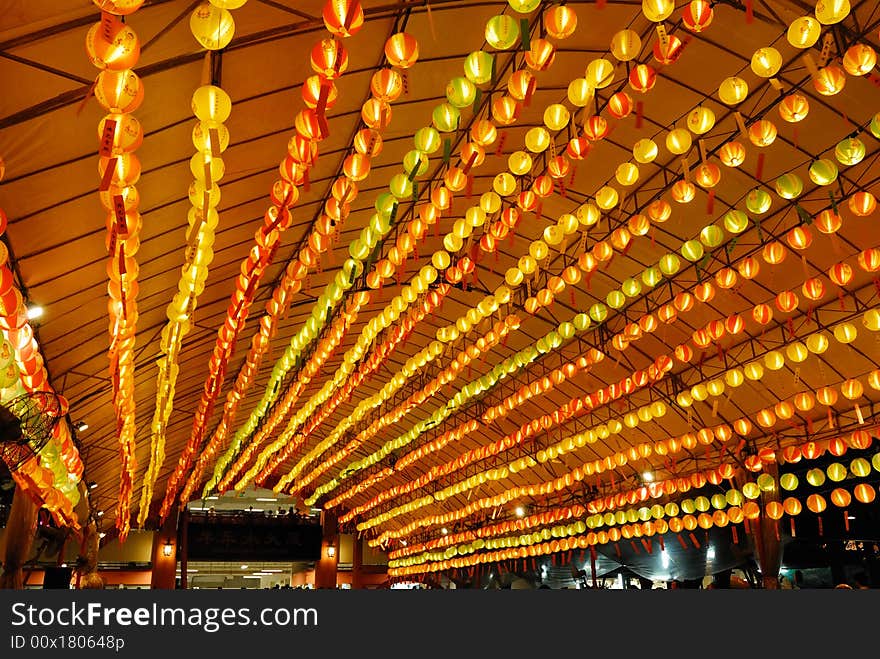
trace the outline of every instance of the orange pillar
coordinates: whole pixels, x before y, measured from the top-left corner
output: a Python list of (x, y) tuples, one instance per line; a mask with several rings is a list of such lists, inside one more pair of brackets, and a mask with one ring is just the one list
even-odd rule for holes
[(161, 528), (155, 533), (153, 538), (151, 588), (171, 590), (175, 589), (175, 576), (178, 548), (176, 528), (177, 528), (177, 510), (175, 507), (169, 514)]
[(363, 540), (358, 536), (354, 536), (353, 541), (352, 574), (351, 573), (351, 589), (362, 589), (363, 587), (361, 571), (362, 570), (363, 554)]
[(338, 543), (337, 520), (336, 515), (331, 511), (323, 511), (321, 520), (323, 537), (321, 545), (321, 555), (315, 566), (315, 589), (335, 589), (337, 585)]

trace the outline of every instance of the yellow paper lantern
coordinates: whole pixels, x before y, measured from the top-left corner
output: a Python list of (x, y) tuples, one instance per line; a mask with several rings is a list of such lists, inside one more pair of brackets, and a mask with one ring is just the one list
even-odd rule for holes
[(793, 46), (797, 48), (806, 49), (812, 47), (818, 40), (821, 34), (821, 25), (817, 19), (810, 16), (802, 16), (791, 22), (786, 34), (788, 42)]
[(658, 156), (658, 146), (653, 140), (646, 138), (642, 138), (636, 142), (633, 148), (633, 155), (637, 162), (644, 164), (652, 162)]
[(688, 152), (692, 145), (692, 139), (691, 135), (687, 130), (679, 128), (671, 130), (667, 135), (666, 140), (666, 148), (672, 153), (678, 155), (682, 155)]
[(773, 77), (778, 72), (782, 65), (782, 57), (778, 50), (772, 47), (763, 47), (756, 50), (751, 59), (751, 68), (754, 73), (760, 77), (767, 78)]
[(747, 82), (741, 78), (737, 77), (728, 77), (720, 84), (718, 93), (720, 100), (724, 103), (731, 106), (736, 105), (745, 100), (748, 94), (749, 90)]

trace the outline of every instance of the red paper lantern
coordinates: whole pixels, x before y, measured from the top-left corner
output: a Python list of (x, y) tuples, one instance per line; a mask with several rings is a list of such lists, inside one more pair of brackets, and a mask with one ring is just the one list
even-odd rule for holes
[(405, 32), (400, 32), (391, 36), (385, 43), (384, 52), (389, 63), (393, 66), (404, 69), (409, 68), (414, 65), (418, 58), (419, 52), (418, 42), (415, 37)]
[(634, 106), (632, 98), (624, 92), (618, 92), (611, 96), (608, 102), (608, 110), (611, 115), (616, 118), (619, 119), (626, 117), (632, 112)]
[(348, 66), (348, 52), (343, 46), (341, 42), (336, 39), (325, 38), (316, 43), (311, 52), (311, 56), (310, 60), (312, 69), (329, 80), (334, 80), (344, 73)]
[(682, 10), (682, 22), (687, 29), (693, 32), (698, 33), (704, 30), (711, 24), (714, 13), (710, 4), (704, 0), (693, 0)]
[(586, 120), (584, 127), (584, 134), (590, 141), (597, 141), (603, 139), (609, 133), (609, 127), (607, 121), (599, 115), (592, 115)]
[(650, 65), (644, 64), (637, 64), (631, 71), (629, 77), (629, 85), (637, 92), (644, 93), (652, 89), (656, 82), (656, 71)]

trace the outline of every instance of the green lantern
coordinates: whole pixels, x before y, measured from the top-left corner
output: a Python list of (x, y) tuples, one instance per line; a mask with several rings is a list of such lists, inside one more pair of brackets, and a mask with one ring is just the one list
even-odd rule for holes
[(413, 188), (413, 184), (405, 174), (396, 174), (391, 179), (389, 183), (389, 188), (391, 192), (396, 198), (400, 200), (408, 198), (412, 195)]
[(578, 313), (573, 319), (572, 321), (577, 331), (584, 331), (589, 327), (591, 323), (590, 318), (587, 314), (583, 313)]
[(701, 512), (707, 512), (710, 508), (710, 502), (708, 498), (702, 495), (700, 495), (694, 500), (694, 504), (697, 510)]
[(697, 240), (691, 240), (685, 241), (680, 250), (683, 257), (689, 261), (694, 262), (698, 261), (704, 256), (704, 249), (702, 244)]
[(668, 253), (659, 260), (658, 266), (661, 272), (666, 276), (670, 276), (678, 272), (680, 265), (680, 260), (676, 254)]
[(624, 306), (626, 301), (626, 297), (622, 291), (618, 290), (611, 290), (606, 297), (606, 302), (608, 306), (614, 309), (618, 309)]
[(467, 56), (464, 63), (464, 71), (466, 78), (476, 85), (480, 85), (485, 84), (491, 81), (494, 73), (494, 55), (484, 51), (474, 51)]
[(441, 138), (438, 131), (432, 127), (424, 127), (415, 132), (414, 138), (414, 144), (415, 148), (427, 154), (431, 154), (437, 151), (441, 145)]
[(720, 493), (716, 493), (712, 495), (710, 502), (713, 508), (720, 510), (724, 509), (727, 505), (727, 501), (724, 495)]
[(633, 278), (627, 278), (622, 282), (621, 289), (626, 296), (632, 298), (638, 296), (641, 291), (641, 285), (639, 281)]
[[(665, 514), (665, 515), (671, 517), (675, 517), (679, 515), (680, 509), (678, 505), (674, 502), (669, 502), (664, 507), (660, 508)], [(658, 504), (652, 507), (652, 512), (656, 508), (660, 507)], [(655, 516), (658, 520), (663, 515)]]
[(525, 14), (531, 13), (533, 11), (541, 4), (541, 0), (508, 0), (508, 4), (515, 12)]
[(561, 337), (565, 340), (571, 339), (574, 335), (576, 330), (575, 325), (571, 322), (566, 321), (559, 324), (558, 328), (558, 332)]
[(748, 216), (742, 211), (733, 209), (727, 212), (723, 217), (725, 229), (734, 234), (737, 234), (745, 231), (748, 226), (749, 220)]
[(460, 114), (459, 109), (449, 103), (443, 103), (435, 106), (432, 115), (433, 126), (440, 132), (453, 132), (457, 130), (460, 119)]
[(691, 499), (683, 499), (680, 505), (681, 507), (681, 511), (687, 514), (693, 514), (696, 510), (695, 502)]
[(421, 150), (413, 149), (404, 156), (403, 163), (404, 170), (409, 177), (416, 177), (424, 175), (427, 171), (429, 164), (429, 159)]
[(787, 491), (791, 491), (795, 490), (798, 486), (799, 482), (797, 476), (792, 473), (785, 473), (780, 476), (780, 485), (783, 489)]
[(812, 163), (809, 169), (809, 175), (812, 181), (818, 185), (824, 186), (829, 185), (837, 179), (838, 173), (838, 169), (835, 163), (829, 159), (823, 158)]
[(494, 16), (487, 21), (485, 28), (485, 38), (487, 43), (495, 49), (504, 50), (511, 48), (517, 43), (520, 35), (519, 25), (514, 17), (508, 14), (503, 14)]
[(658, 268), (652, 266), (643, 271), (641, 278), (643, 283), (647, 286), (652, 288), (659, 284), (662, 279), (662, 274)]
[(869, 129), (872, 134), (875, 138), (880, 139), (880, 113), (875, 114), (870, 123)]
[(476, 87), (470, 80), (462, 76), (451, 79), (447, 84), (446, 89), (446, 97), (449, 103), (457, 108), (464, 108), (472, 105), (476, 97)]
[(608, 313), (607, 307), (604, 304), (597, 302), (590, 307), (588, 312), (591, 319), (596, 322), (599, 323), (603, 322), (607, 317)]
[(826, 471), (828, 478), (835, 482), (839, 482), (845, 479), (847, 475), (847, 468), (841, 463), (836, 462), (831, 464), (827, 467)]
[(789, 200), (795, 199), (801, 195), (803, 191), (803, 182), (800, 177), (792, 173), (782, 175), (775, 180), (775, 188), (778, 195), (783, 198)]
[(741, 491), (736, 489), (730, 489), (725, 494), (725, 498), (727, 502), (730, 506), (739, 506), (744, 502), (744, 497)]
[[(390, 216), (378, 213), (374, 213), (370, 219), (369, 226), (377, 233), (384, 236), (390, 229), (390, 221), (389, 223)], [(389, 196), (393, 196), (389, 194)]]
[(841, 164), (849, 166), (854, 165), (862, 161), (866, 154), (866, 148), (864, 143), (855, 137), (849, 137), (838, 143), (835, 149), (835, 157)]
[(349, 249), (350, 256), (354, 259), (361, 261), (365, 260), (370, 255), (370, 249), (360, 238), (356, 239), (350, 244)]
[(772, 202), (770, 195), (767, 191), (759, 188), (754, 188), (747, 194), (746, 201), (746, 206), (749, 211), (754, 214), (764, 214), (769, 210)]
[(709, 225), (703, 228), (700, 234), (700, 240), (702, 244), (709, 248), (714, 248), (720, 245), (724, 239), (724, 233), (721, 228), (713, 224), (714, 225)]
[(758, 486), (762, 492), (772, 492), (775, 488), (775, 480), (772, 475), (765, 473), (758, 475), (757, 480)]
[(377, 196), (374, 205), (378, 213), (386, 217), (390, 217), (393, 208), (397, 201), (391, 193), (383, 192)]

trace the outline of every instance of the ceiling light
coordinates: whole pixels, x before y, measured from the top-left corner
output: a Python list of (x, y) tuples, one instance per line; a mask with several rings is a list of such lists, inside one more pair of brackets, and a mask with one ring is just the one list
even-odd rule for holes
[(262, 577), (259, 575), (243, 575), (243, 578), (250, 579), (259, 579)]
[(77, 424), (76, 428), (77, 432), (83, 432), (87, 430), (88, 430), (89, 426), (86, 422), (81, 422)]
[(248, 568), (248, 565), (246, 564), (244, 564), (240, 566), (241, 571), (242, 570), (244, 570)]
[(99, 534), (99, 538), (102, 539), (107, 536), (106, 532), (100, 532)]
[(849, 520), (855, 520), (856, 518), (856, 517), (852, 515), (848, 515), (847, 518)]
[(269, 573), (281, 573), (284, 571), (281, 569), (263, 569), (262, 572)]
[(96, 514), (98, 517), (102, 517), (105, 514), (103, 510), (100, 510), (96, 512)]
[(209, 500), (216, 500), (220, 498), (217, 496), (209, 496), (204, 499)]
[(448, 533), (448, 529), (445, 527), (443, 527), (441, 531), (443, 535), (447, 535)]
[(257, 497), (255, 500), (259, 502), (276, 502), (279, 500), (276, 498), (267, 498)]
[(95, 481), (88, 483), (88, 489), (91, 490), (95, 489), (98, 485), (97, 482), (93, 482)]
[(34, 320), (39, 318), (43, 315), (44, 311), (42, 307), (38, 305), (33, 305), (27, 307), (27, 316), (28, 320)]
[(707, 550), (707, 552), (706, 556), (707, 560), (714, 560), (716, 556), (714, 547), (710, 546), (709, 546)]
[(652, 473), (648, 471), (644, 472), (643, 472), (642, 476), (645, 482), (651, 482), (655, 479)]
[(524, 508), (521, 506), (517, 506), (515, 510), (516, 517), (520, 517), (520, 518), (524, 516), (525, 512)]
[(401, 543), (403, 546), (407, 546), (407, 541), (402, 539), (401, 542)]

